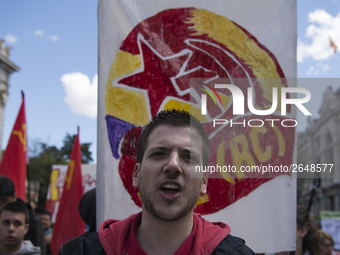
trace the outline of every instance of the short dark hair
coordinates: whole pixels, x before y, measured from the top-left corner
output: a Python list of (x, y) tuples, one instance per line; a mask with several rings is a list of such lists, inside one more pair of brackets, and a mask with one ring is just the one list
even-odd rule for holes
[(209, 163), (210, 149), (209, 139), (199, 120), (186, 111), (182, 110), (170, 109), (171, 110), (162, 111), (155, 115), (151, 121), (145, 126), (143, 131), (139, 138), (138, 142), (137, 151), (137, 162), (142, 163), (143, 158), (146, 148), (148, 144), (148, 139), (152, 131), (158, 127), (162, 125), (168, 125), (176, 127), (190, 127), (197, 131), (200, 135), (202, 139), (203, 147), (203, 163), (206, 167)]
[(9, 196), (13, 197), (15, 194), (15, 187), (11, 179), (5, 176), (0, 176), (0, 197)]
[(0, 218), (4, 211), (8, 211), (16, 213), (23, 213), (25, 216), (25, 223), (26, 225), (29, 221), (29, 216), (27, 208), (26, 209), (25, 204), (18, 201), (14, 201), (7, 204), (0, 210)]
[(34, 210), (36, 214), (41, 213), (39, 214), (46, 215), (50, 215), (48, 216), (52, 217), (51, 213), (44, 207), (43, 206), (39, 206), (34, 209)]

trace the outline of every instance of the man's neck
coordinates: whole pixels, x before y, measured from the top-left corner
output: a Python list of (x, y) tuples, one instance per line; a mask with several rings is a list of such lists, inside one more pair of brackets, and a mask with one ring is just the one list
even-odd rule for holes
[(155, 217), (145, 210), (143, 210), (142, 217), (140, 225), (136, 229), (136, 237), (140, 246), (146, 253), (150, 255), (157, 254), (174, 254), (176, 251), (183, 243), (192, 231), (193, 227), (193, 215), (192, 211), (183, 217), (175, 221), (167, 221), (161, 220)]
[(5, 255), (10, 255), (17, 251), (21, 248), (21, 243), (19, 247), (12, 248), (8, 248), (0, 244), (0, 254)]

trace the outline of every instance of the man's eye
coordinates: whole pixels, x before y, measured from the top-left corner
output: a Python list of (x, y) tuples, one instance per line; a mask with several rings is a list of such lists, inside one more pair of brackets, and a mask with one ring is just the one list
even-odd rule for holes
[(189, 155), (185, 155), (184, 158), (185, 159), (190, 162), (192, 161), (195, 162), (195, 159), (192, 155), (188, 154)]
[(199, 156), (193, 155), (194, 154), (189, 154), (184, 157), (189, 161), (190, 161), (191, 164), (197, 164), (201, 161), (200, 160)]
[(156, 157), (160, 156), (163, 156), (164, 154), (164, 152), (155, 152), (151, 155)]
[(15, 227), (19, 227), (23, 225), (24, 224), (20, 221), (15, 221), (14, 224)]
[(11, 221), (5, 220), (3, 222), (2, 220), (2, 225), (5, 226), (9, 226), (10, 222)]

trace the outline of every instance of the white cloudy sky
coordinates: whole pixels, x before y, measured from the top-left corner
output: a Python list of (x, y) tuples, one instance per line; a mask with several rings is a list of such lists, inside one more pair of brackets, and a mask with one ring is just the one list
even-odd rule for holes
[[(334, 55), (334, 51), (332, 47), (330, 47), (330, 39), (336, 43), (340, 42), (340, 12), (335, 16), (333, 16), (323, 9), (317, 9), (308, 14), (308, 21), (310, 25), (307, 27), (303, 38), (305, 42), (303, 42), (299, 37), (298, 41), (297, 54), (297, 59), (298, 63), (303, 63), (307, 58), (311, 58), (317, 61), (320, 60), (326, 60)], [(328, 68), (322, 71), (327, 71), (329, 67)]]
[(41, 1), (37, 1), (6, 1), (2, 3), (2, 13), (0, 17), (0, 38), (4, 39), (6, 45), (12, 47), (10, 59), (20, 67), (20, 71), (11, 75), (9, 94), (6, 106), (3, 141), (2, 148), (5, 148), (18, 111), (21, 103), (21, 90), (25, 91), (26, 105), (27, 129), (30, 146), (36, 140), (60, 147), (66, 134), (75, 134), (80, 125), (80, 139), (82, 143), (92, 143), (91, 150), (96, 163), (96, 144), (97, 128), (96, 124), (97, 108), (97, 19), (96, 15), (97, 1)]
[(90, 118), (97, 118), (97, 106), (98, 78), (97, 74), (93, 77), (92, 82), (88, 76), (79, 72), (72, 73), (64, 74), (60, 79), (64, 88), (65, 92), (65, 98), (64, 96), (65, 101), (73, 112), (79, 115), (84, 115)]
[[(5, 1), (2, 5), (2, 9), (6, 10), (0, 17), (0, 22), (7, 25), (0, 26), (0, 38), (5, 39), (5, 44), (12, 47), (10, 59), (22, 69), (11, 76), (9, 95), (6, 108), (2, 149), (6, 146), (21, 101), (20, 90), (26, 91), (26, 110), (29, 141), (38, 140), (54, 145), (60, 146), (67, 132), (74, 135), (79, 124), (81, 142), (91, 142), (93, 155), (96, 161), (96, 153), (97, 79), (97, 1), (64, 1), (23, 1), (19, 4), (15, 1)], [(340, 0), (298, 0), (298, 49), (297, 53), (298, 71), (298, 77), (323, 78), (339, 78), (340, 62), (339, 52), (335, 54), (329, 43), (330, 37), (340, 49)], [(313, 117), (317, 117), (317, 112), (321, 102), (321, 95), (328, 84), (321, 86), (313, 99), (315, 103), (312, 110)], [(340, 85), (335, 82), (329, 84), (336, 90)]]

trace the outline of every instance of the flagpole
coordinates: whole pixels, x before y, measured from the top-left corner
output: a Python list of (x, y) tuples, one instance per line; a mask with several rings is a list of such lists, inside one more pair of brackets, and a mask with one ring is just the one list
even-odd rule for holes
[(331, 61), (332, 57), (332, 55), (329, 59), (329, 66), (330, 64), (329, 73), (329, 82), (331, 83), (328, 85), (332, 87), (332, 59)]
[(27, 185), (28, 200), (28, 201), (31, 206), (31, 192), (30, 181), (30, 177), (29, 164), (27, 164), (26, 167), (26, 176), (28, 187)]
[[(30, 179), (29, 162), (27, 159), (26, 169), (26, 173), (27, 187), (27, 191), (26, 198), (28, 195), (28, 202), (31, 206), (31, 194)], [(25, 91), (21, 90), (22, 99), (23, 101), (25, 97), (24, 92)]]
[[(330, 45), (333, 49), (334, 50), (334, 54), (336, 54), (337, 50), (337, 47), (330, 37), (329, 36)], [(330, 79), (332, 80), (332, 71), (333, 70), (330, 70)], [(330, 69), (331, 69), (333, 69), (332, 68), (332, 64), (331, 64), (331, 65)], [(333, 63), (332, 62), (331, 58), (330, 61), (331, 63)], [(332, 83), (331, 81), (331, 85), (332, 87)]]

